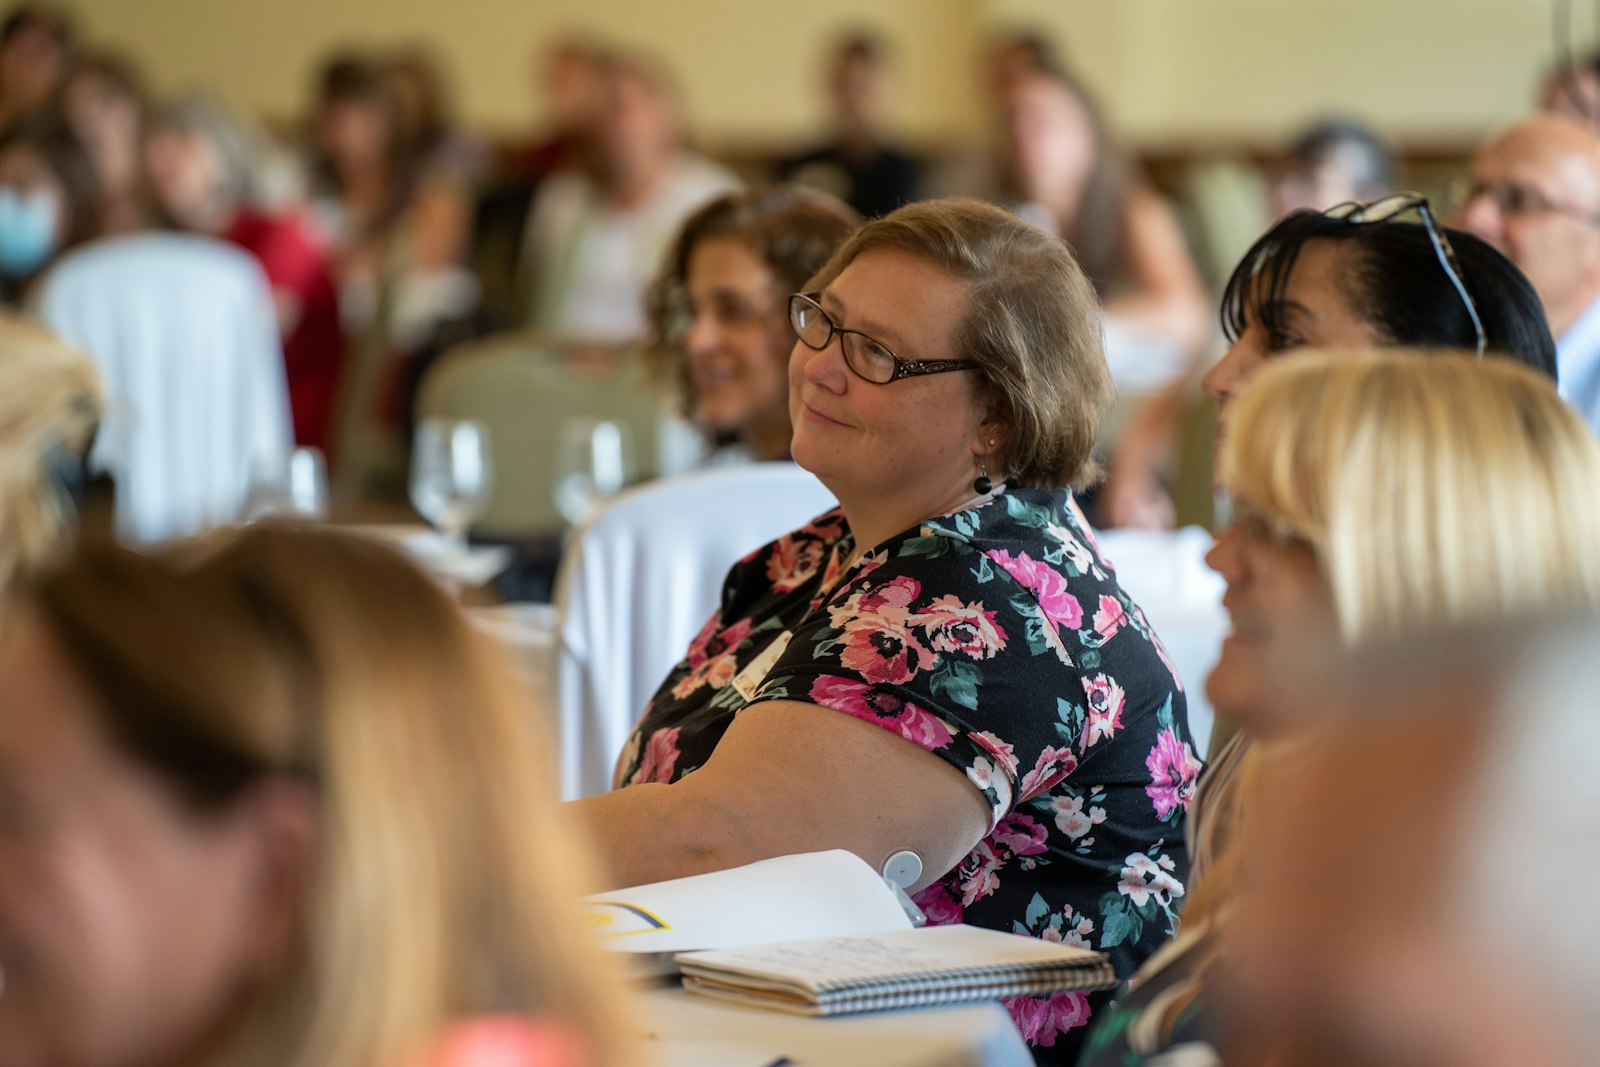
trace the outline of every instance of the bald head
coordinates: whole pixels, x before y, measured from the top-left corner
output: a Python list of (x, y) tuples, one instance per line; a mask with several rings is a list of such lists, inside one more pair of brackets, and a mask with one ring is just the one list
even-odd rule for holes
[(1552, 332), (1559, 338), (1591, 303), (1600, 298), (1600, 136), (1589, 126), (1567, 115), (1542, 113), (1522, 121), (1488, 141), (1476, 154), (1471, 165), (1472, 195), (1464, 207), (1458, 224), (1503, 251), (1527, 276), (1543, 301)]

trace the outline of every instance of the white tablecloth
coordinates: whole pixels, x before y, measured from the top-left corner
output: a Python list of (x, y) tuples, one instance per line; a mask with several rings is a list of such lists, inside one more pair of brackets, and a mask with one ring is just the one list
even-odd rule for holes
[(642, 1061), (664, 1067), (766, 1067), (780, 1059), (797, 1067), (1032, 1067), (1033, 1060), (1005, 1009), (997, 1002), (817, 1019), (720, 1003), (670, 986), (650, 990), (640, 998), (641, 1023), (647, 1028), (639, 1043)]

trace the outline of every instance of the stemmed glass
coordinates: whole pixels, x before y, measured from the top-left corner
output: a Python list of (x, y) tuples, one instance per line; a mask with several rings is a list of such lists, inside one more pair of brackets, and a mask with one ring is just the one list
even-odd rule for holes
[(604, 501), (618, 492), (626, 485), (629, 463), (629, 443), (625, 427), (613, 421), (589, 419), (572, 419), (563, 424), (557, 458), (557, 476), (552, 495), (556, 507), (569, 524), (578, 525), (590, 517)]
[(257, 458), (251, 462), (249, 485), (240, 518), (246, 522), (277, 516), (291, 516), (325, 521), (328, 514), (328, 481), (324, 456), (317, 448), (297, 447), (287, 453)]
[(443, 535), (447, 550), (458, 557), (467, 553), (466, 531), (487, 507), (492, 489), (492, 470), (487, 429), (481, 422), (427, 419), (418, 426), (414, 442), (409, 496), (417, 511)]

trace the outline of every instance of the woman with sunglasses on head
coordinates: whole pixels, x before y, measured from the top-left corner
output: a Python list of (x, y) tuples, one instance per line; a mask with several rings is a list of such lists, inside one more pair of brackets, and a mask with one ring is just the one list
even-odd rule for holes
[[(1471, 360), (1416, 352), (1324, 351), (1266, 368), (1240, 395), (1220, 457), (1220, 482), (1235, 500), (1235, 516), (1207, 557), (1228, 584), (1224, 602), (1234, 628), (1205, 687), (1219, 717), (1240, 729), (1205, 770), (1189, 820), (1193, 888), (1178, 937), (1142, 967), (1130, 993), (1102, 1018), (1081, 1063), (1088, 1067), (1164, 1062), (1218, 1063), (1210, 1002), (1219, 991), (1212, 967), (1227, 949), (1227, 918), (1248, 857), (1241, 854), (1239, 827), (1271, 799), (1260, 792), (1260, 765), (1311, 737), (1316, 723), (1302, 711), (1323, 688), (1318, 676), (1363, 662), (1362, 648), (1386, 647), (1445, 627), (1508, 626), (1547, 613), (1600, 609), (1600, 442), (1559, 398), (1548, 377), (1503, 359)], [(1351, 789), (1360, 789), (1359, 768), (1352, 768)]]
[[(618, 791), (577, 802), (618, 885), (647, 882), (818, 849), (848, 849), (879, 870), (893, 854), (913, 852), (921, 868), (904, 881), (932, 923), (964, 922), (1107, 950), (1125, 974), (1168, 936), (1183, 888), (1182, 822), (1200, 765), (1190, 742), (1182, 687), (1139, 608), (1119, 586), (1067, 488), (1090, 472), (1090, 450), (1111, 391), (1093, 289), (1062, 242), (997, 207), (966, 199), (914, 204), (859, 229), (789, 306), (797, 338), (788, 366), (793, 458), (834, 492), (841, 506), (753, 553), (729, 572), (719, 609), (657, 692), (618, 763)], [(1009, 1004), (1041, 1058), (1070, 1062), (1096, 999), (1067, 994)]]
[[(1218, 405), (1218, 441), (1224, 432), (1227, 407), (1238, 390), (1266, 362), (1299, 348), (1408, 346), (1439, 351), (1481, 352), (1524, 363), (1555, 379), (1555, 346), (1536, 291), (1512, 262), (1481, 239), (1437, 224), (1425, 200), (1412, 194), (1398, 194), (1367, 205), (1345, 204), (1326, 212), (1296, 211), (1278, 222), (1251, 247), (1234, 270), (1223, 295), (1221, 313), (1229, 349), (1205, 374), (1202, 385)], [(1131, 512), (1115, 502), (1159, 495), (1155, 471), (1142, 462), (1123, 463), (1113, 459), (1111, 484), (1101, 495), (1111, 501), (1110, 523)]]

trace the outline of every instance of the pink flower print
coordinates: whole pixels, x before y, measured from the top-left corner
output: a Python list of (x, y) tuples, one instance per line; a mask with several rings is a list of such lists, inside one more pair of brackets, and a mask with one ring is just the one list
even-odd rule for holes
[(1108, 640), (1117, 633), (1128, 620), (1121, 602), (1112, 597), (1101, 594), (1098, 607), (1092, 619), (1092, 629), (1104, 640)]
[(824, 550), (822, 543), (811, 539), (798, 540), (792, 535), (786, 535), (774, 543), (767, 561), (766, 575), (774, 591), (787, 592), (798, 588), (812, 578), (820, 567)]
[(1009, 856), (1029, 856), (1043, 854), (1046, 850), (1047, 831), (1045, 827), (1030, 816), (1014, 813), (1002, 819), (988, 837)]
[(1045, 618), (1058, 627), (1076, 631), (1082, 624), (1082, 607), (1077, 598), (1067, 591), (1065, 577), (1046, 563), (1033, 560), (1025, 552), (1013, 557), (1004, 550), (993, 550), (986, 554), (1021, 585), (1034, 594)]
[(1003, 1002), (1027, 1044), (1034, 1047), (1052, 1047), (1060, 1035), (1089, 1024), (1091, 1013), (1086, 994), (1081, 993), (1062, 993), (1045, 998), (1021, 997), (1008, 999)]
[(1195, 756), (1190, 745), (1179, 740), (1173, 728), (1169, 727), (1161, 731), (1154, 746), (1147, 755), (1146, 765), (1152, 776), (1151, 783), (1144, 788), (1159, 818), (1168, 819), (1180, 810), (1187, 811), (1202, 764)]
[(851, 679), (823, 675), (815, 680), (810, 691), (810, 698), (823, 706), (891, 730), (928, 751), (936, 751), (950, 744), (953, 736), (949, 728), (941, 719), (915, 704), (901, 699), (878, 688)]
[(871, 683), (900, 684), (910, 680), (920, 671), (931, 667), (936, 661), (932, 652), (921, 644), (903, 611), (892, 611), (884, 613), (864, 613), (846, 623), (843, 629), (841, 661), (842, 666), (858, 673)]
[(633, 784), (654, 783), (671, 783), (680, 755), (677, 743), (680, 733), (680, 727), (673, 727), (668, 729), (655, 731), (645, 745), (640, 765), (633, 778)]
[(946, 595), (936, 599), (913, 618), (913, 623), (923, 628), (933, 649), (945, 653), (962, 653), (974, 659), (988, 659), (1006, 647), (1006, 636), (995, 621), (995, 613), (984, 610), (982, 603), (965, 604), (956, 595)]
[(974, 758), (966, 770), (968, 778), (990, 803), (991, 809), (996, 818), (1011, 807), (1011, 782), (989, 758), (979, 756)]
[(1085, 751), (1101, 740), (1111, 739), (1122, 726), (1121, 716), (1125, 706), (1125, 693), (1116, 680), (1102, 673), (1091, 679), (1082, 677), (1081, 681), (1088, 699), (1088, 715), (1082, 746)]
[(994, 847), (991, 839), (985, 838), (968, 856), (960, 868), (962, 897), (961, 904), (966, 907), (993, 894), (999, 887), (999, 870), (1006, 860)]
[(731, 682), (736, 673), (736, 655), (738, 648), (752, 630), (752, 621), (748, 618), (742, 619), (726, 629), (717, 630), (720, 616), (714, 615), (691, 644), (687, 656), (690, 673), (673, 688), (673, 696), (681, 701), (708, 683), (714, 689), (721, 689)]
[[(911, 615), (910, 606), (920, 592), (920, 583), (911, 577), (901, 576), (879, 585), (862, 585), (858, 591), (829, 607), (831, 625), (841, 629), (853, 620), (870, 615), (880, 616), (907, 625)], [(860, 576), (848, 585), (856, 586)]]
[(1077, 768), (1078, 761), (1076, 756), (1070, 749), (1047, 747), (1041, 753), (1034, 768), (1023, 779), (1019, 788), (1019, 804), (1024, 803), (1054, 788)]
[(947, 925), (958, 924), (964, 921), (964, 908), (951, 892), (946, 878), (930, 885), (913, 897), (913, 901), (923, 912), (929, 925)]
[(1012, 745), (985, 731), (969, 734), (969, 738), (980, 748), (994, 756), (1008, 778), (1014, 778), (1018, 769), (1018, 764)]
[(1141, 853), (1132, 853), (1125, 858), (1118, 886), (1118, 892), (1127, 897), (1135, 906), (1144, 907), (1153, 897), (1161, 907), (1170, 908), (1173, 900), (1184, 895), (1185, 887), (1174, 877), (1175, 863), (1165, 854), (1154, 860)]

